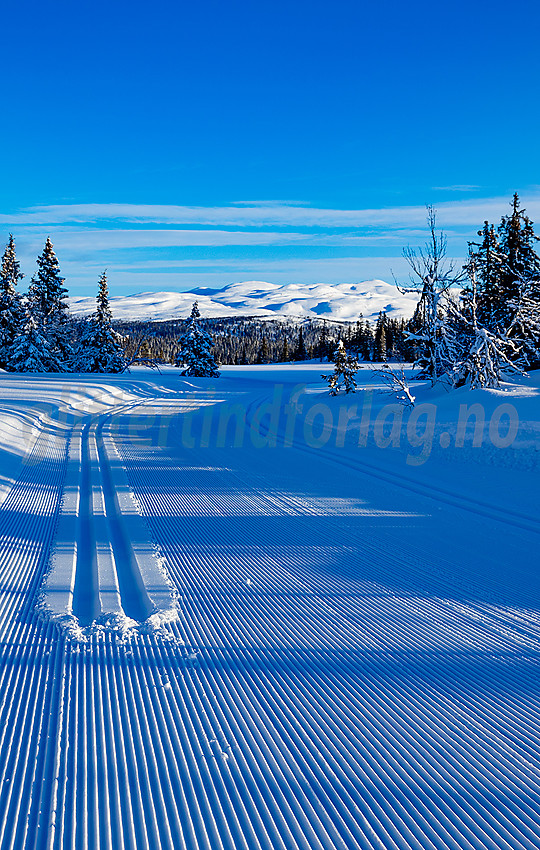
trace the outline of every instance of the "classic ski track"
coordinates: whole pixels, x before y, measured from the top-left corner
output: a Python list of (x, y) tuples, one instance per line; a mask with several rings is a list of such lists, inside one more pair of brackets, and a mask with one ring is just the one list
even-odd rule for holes
[[(111, 411), (84, 418), (72, 431), (64, 496), (51, 567), (38, 606), (74, 636), (79, 634), (82, 638), (89, 628), (115, 627), (120, 633), (136, 627), (152, 628), (160, 625), (162, 620), (174, 618), (175, 601), (171, 588), (158, 561), (144, 521), (135, 510), (123, 468), (109, 438), (103, 436), (103, 430), (111, 415)], [(127, 413), (145, 403), (139, 400), (119, 407), (116, 412)]]
[[(182, 620), (165, 626), (177, 643), (158, 634), (131, 632), (121, 644), (111, 632), (92, 633), (86, 643), (73, 641), (34, 611), (34, 598), (41, 585), (56, 524), (68, 458), (66, 440), (52, 443), (43, 437), (0, 510), (3, 537), (0, 556), (0, 848), (63, 850), (169, 849), (200, 850), (341, 850), (537, 848), (540, 825), (540, 708), (535, 690), (523, 690), (524, 674), (537, 674), (540, 654), (533, 630), (526, 634), (509, 621), (502, 632), (489, 611), (419, 592), (418, 582), (429, 563), (411, 564), (411, 584), (400, 593), (354, 564), (334, 572), (320, 568), (340, 553), (361, 553), (360, 566), (380, 554), (379, 527), (351, 536), (349, 525), (332, 542), (306, 538), (308, 519), (321, 510), (308, 499), (258, 491), (256, 476), (240, 481), (224, 451), (203, 453), (216, 471), (211, 492), (200, 476), (201, 455), (186, 452), (171, 482), (166, 457), (157, 453), (152, 466), (125, 439), (116, 441), (131, 483), (182, 597)], [(204, 535), (207, 519), (225, 520), (241, 516), (295, 518), (285, 540), (244, 539), (233, 527), (219, 541)], [(389, 573), (406, 556), (385, 550)], [(109, 427), (103, 439), (115, 439)]]

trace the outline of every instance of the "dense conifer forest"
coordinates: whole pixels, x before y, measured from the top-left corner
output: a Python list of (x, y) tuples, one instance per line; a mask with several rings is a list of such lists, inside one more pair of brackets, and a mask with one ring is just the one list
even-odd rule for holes
[[(360, 317), (355, 324), (316, 319), (298, 320), (267, 320), (253, 317), (210, 319), (201, 318), (200, 323), (213, 336), (215, 360), (224, 365), (235, 365), (273, 363), (313, 359), (326, 360), (335, 349), (338, 340), (342, 339), (347, 349), (355, 352), (361, 360), (407, 360), (413, 355), (413, 349), (406, 339), (407, 322), (401, 319), (392, 319), (381, 313), (375, 325)], [(164, 363), (174, 363), (184, 322), (179, 320), (160, 322), (115, 322), (115, 328), (124, 338), (127, 357), (151, 358)]]

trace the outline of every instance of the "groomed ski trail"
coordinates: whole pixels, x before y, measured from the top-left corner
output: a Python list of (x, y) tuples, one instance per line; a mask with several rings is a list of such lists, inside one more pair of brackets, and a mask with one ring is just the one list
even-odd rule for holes
[[(540, 831), (540, 700), (537, 675), (540, 657), (540, 603), (534, 563), (523, 558), (516, 588), (504, 572), (507, 552), (526, 553), (537, 536), (505, 525), (496, 577), (488, 554), (472, 567), (464, 541), (449, 538), (447, 513), (433, 513), (433, 499), (396, 493), (390, 484), (353, 470), (347, 474), (322, 452), (318, 464), (293, 447), (280, 455), (272, 450), (184, 449), (177, 438), (183, 415), (193, 409), (195, 426), (204, 429), (205, 392), (174, 377), (179, 390), (97, 419), (78, 418), (70, 440), (42, 435), (0, 510), (2, 545), (0, 555), (0, 848), (79, 850), (138, 848), (317, 850), (537, 848)], [(139, 505), (149, 532), (165, 558), (180, 599), (180, 619), (166, 620), (158, 630), (91, 628), (108, 607), (135, 614), (112, 568), (121, 558), (114, 540), (101, 572), (107, 517), (128, 516)], [(73, 612), (87, 631), (79, 638), (34, 607), (52, 554), (81, 540), (93, 542), (85, 552), (84, 574), (92, 576), (90, 594), (71, 583)], [(459, 516), (489, 536), (502, 533), (497, 518), (467, 514), (466, 505)], [(90, 527), (83, 531), (68, 510), (91, 500)]]
[(138, 627), (155, 628), (178, 615), (175, 594), (148, 534), (148, 530), (135, 505), (122, 464), (105, 429), (111, 413), (88, 419), (74, 427), (71, 438), (63, 501), (50, 570), (38, 604), (45, 614), (79, 637), (93, 627), (113, 626), (121, 632)]

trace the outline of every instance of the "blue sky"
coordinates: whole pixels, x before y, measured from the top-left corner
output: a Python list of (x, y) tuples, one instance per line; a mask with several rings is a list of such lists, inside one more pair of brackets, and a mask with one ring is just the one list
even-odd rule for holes
[(304, 281), (350, 281), (404, 274), (401, 248), (422, 242), (426, 203), (434, 203), (449, 237), (450, 253), (459, 258), (485, 217), (497, 222), (517, 189), (531, 215), (540, 223), (538, 73), (539, 4), (530, 0), (511, 6), (501, 2), (341, 2), (164, 2), (144, 5), (137, 2), (21, 2), (3, 11), (2, 67), (3, 73), (0, 240), (13, 230), (27, 279), (47, 234), (51, 235), (71, 293), (94, 294), (99, 273), (107, 266), (112, 294), (223, 285), (237, 280)]

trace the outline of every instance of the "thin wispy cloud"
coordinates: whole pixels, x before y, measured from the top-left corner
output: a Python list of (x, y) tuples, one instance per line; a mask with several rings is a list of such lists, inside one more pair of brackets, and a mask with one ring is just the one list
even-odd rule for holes
[(202, 247), (286, 245), (304, 240), (305, 234), (292, 232), (284, 233), (273, 231), (256, 232), (245, 231), (156, 229), (139, 228), (135, 229), (94, 229), (69, 228), (53, 225), (46, 229), (38, 228), (27, 229), (23, 226), (20, 231), (24, 240), (38, 244), (50, 236), (55, 244), (61, 244), (71, 251), (91, 249), (99, 251), (133, 248)]
[(433, 191), (460, 192), (467, 192), (476, 191), (482, 188), (478, 185), (472, 185), (456, 184), (458, 185), (442, 186), (437, 186), (433, 187)]
[(228, 231), (208, 229), (193, 230), (161, 229), (84, 229), (53, 225), (46, 229), (21, 227), (18, 233), (18, 244), (24, 247), (26, 252), (38, 250), (49, 235), (55, 246), (70, 255), (83, 251), (101, 252), (134, 249), (188, 248), (267, 247), (319, 247), (323, 248), (348, 247), (368, 248), (383, 245), (400, 249), (405, 240), (422, 240), (426, 235), (420, 230), (374, 232), (365, 234), (353, 233), (254, 231)]
[[(135, 204), (71, 204), (34, 207), (18, 211), (10, 215), (0, 214), (0, 225), (9, 226), (21, 225), (74, 224), (98, 225), (103, 221), (120, 226), (124, 224), (186, 226), (191, 225), (211, 227), (310, 227), (333, 228), (368, 227), (424, 227), (426, 219), (426, 206), (397, 206), (388, 208), (344, 209), (327, 209), (295, 205), (288, 202), (257, 202), (250, 206), (233, 204), (219, 207)], [(485, 218), (496, 221), (509, 210), (509, 197), (458, 200), (434, 203), (441, 226), (450, 228), (481, 224)], [(523, 198), (524, 204), (533, 218), (540, 216), (540, 193), (537, 191)]]
[(305, 201), (297, 200), (254, 200), (246, 201), (239, 200), (241, 201), (233, 201), (231, 206), (244, 207), (265, 207), (288, 206), (293, 206), (304, 207), (309, 206)]

